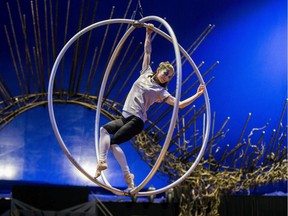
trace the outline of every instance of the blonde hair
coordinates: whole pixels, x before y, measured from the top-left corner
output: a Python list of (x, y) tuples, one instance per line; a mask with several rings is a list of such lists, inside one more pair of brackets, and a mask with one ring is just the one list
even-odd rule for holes
[(171, 63), (167, 61), (165, 62), (161, 62), (159, 65), (159, 66), (160, 71), (162, 69), (166, 69), (170, 71), (173, 71), (174, 73), (174, 67), (170, 64)]

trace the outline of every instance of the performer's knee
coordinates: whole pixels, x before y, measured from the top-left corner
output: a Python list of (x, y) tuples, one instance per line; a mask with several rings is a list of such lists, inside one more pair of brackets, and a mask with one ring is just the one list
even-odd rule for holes
[(106, 128), (104, 127), (100, 127), (100, 133), (101, 135), (105, 135), (108, 134), (109, 136), (109, 134)]

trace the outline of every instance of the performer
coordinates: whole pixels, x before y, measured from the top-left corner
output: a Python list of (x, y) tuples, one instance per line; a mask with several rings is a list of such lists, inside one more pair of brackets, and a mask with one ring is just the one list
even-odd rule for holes
[[(129, 140), (142, 131), (144, 127), (144, 124), (147, 119), (146, 110), (155, 102), (165, 102), (170, 105), (174, 106), (175, 98), (167, 90), (167, 85), (175, 74), (173, 66), (168, 62), (161, 62), (158, 67), (155, 73), (152, 70), (150, 66), (151, 50), (152, 52), (151, 43), (151, 34), (154, 28), (153, 24), (149, 24), (146, 30), (146, 34), (144, 46), (144, 54), (141, 73), (140, 71), (140, 76), (133, 85), (126, 99), (123, 109), (121, 118), (110, 122), (100, 128), (100, 138), (99, 142), (100, 148), (99, 160), (94, 178), (98, 178), (101, 174), (102, 171), (108, 168), (106, 161), (109, 148), (110, 148), (113, 154), (120, 165), (129, 191), (135, 187), (134, 182), (134, 175), (130, 172), (125, 155), (119, 145)], [(194, 95), (179, 103), (179, 108), (183, 108), (189, 105), (204, 93), (205, 89), (205, 85), (200, 85)]]

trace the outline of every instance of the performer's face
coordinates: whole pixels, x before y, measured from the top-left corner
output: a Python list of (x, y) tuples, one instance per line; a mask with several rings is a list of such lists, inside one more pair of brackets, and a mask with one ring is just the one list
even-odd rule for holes
[(174, 72), (166, 69), (159, 69), (159, 70), (156, 76), (158, 81), (163, 84), (168, 82), (173, 78), (174, 74)]

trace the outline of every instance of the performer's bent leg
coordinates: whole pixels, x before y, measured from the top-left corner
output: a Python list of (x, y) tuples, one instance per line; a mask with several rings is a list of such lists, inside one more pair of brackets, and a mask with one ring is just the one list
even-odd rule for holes
[(114, 155), (114, 156), (118, 162), (121, 168), (124, 175), (124, 178), (128, 186), (128, 189), (133, 189), (135, 187), (134, 182), (134, 175), (130, 173), (129, 167), (127, 163), (126, 157), (123, 151), (118, 144), (114, 144), (110, 146), (111, 150)]
[(128, 187), (131, 191), (135, 186), (134, 181), (134, 175), (130, 172), (129, 167), (127, 163), (126, 157), (124, 153), (118, 144), (125, 142), (129, 140), (136, 135), (142, 131), (144, 126), (144, 122), (139, 118), (134, 116), (124, 119), (125, 123), (112, 137), (111, 140), (111, 149), (116, 159), (120, 165), (123, 173), (124, 175), (125, 182), (127, 183)]

